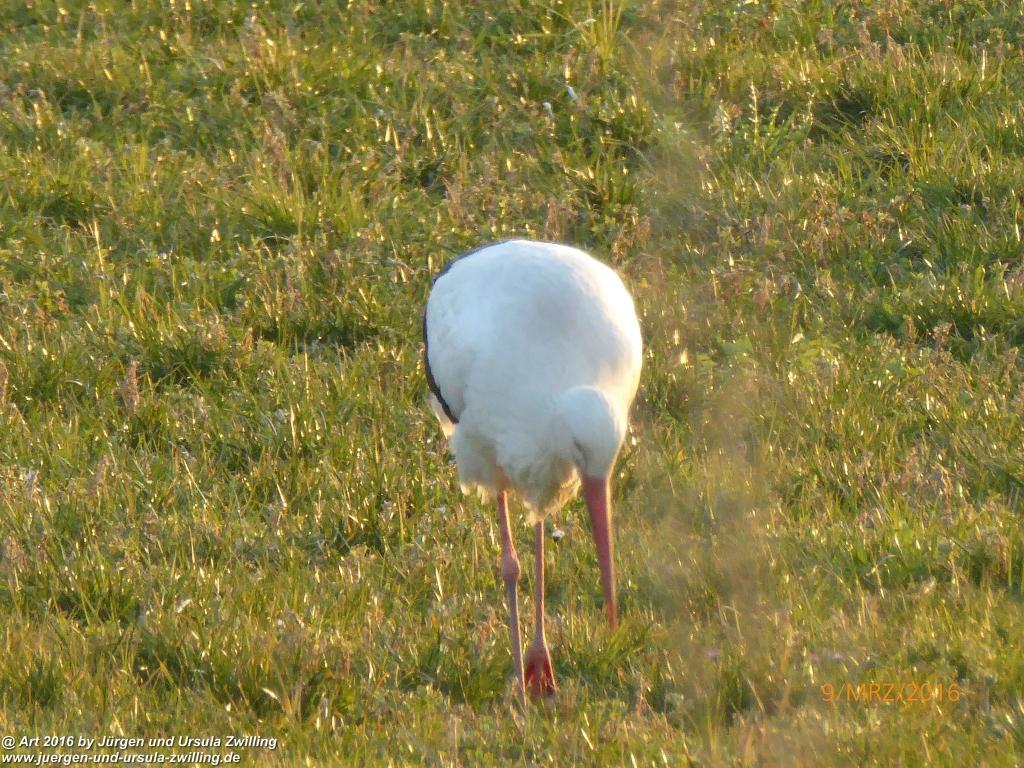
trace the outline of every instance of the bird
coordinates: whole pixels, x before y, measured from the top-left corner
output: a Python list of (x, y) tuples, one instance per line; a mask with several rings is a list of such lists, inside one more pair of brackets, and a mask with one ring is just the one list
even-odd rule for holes
[[(630, 293), (615, 270), (580, 249), (565, 244), (515, 239), (477, 247), (446, 265), (434, 278), (423, 315), (424, 361), (429, 403), (454, 455), (462, 491), (496, 503), (500, 533), (501, 573), (506, 591), (517, 699), (525, 707), (525, 693), (537, 700), (557, 692), (544, 626), (544, 518), (559, 509), (580, 490), (589, 514), (608, 623), (613, 633), (618, 626), (612, 532), (611, 474), (628, 429), (629, 411), (638, 389), (642, 362), (641, 329)], [(534, 529), (535, 632), (523, 663), (517, 589), (520, 567), (509, 517), (508, 498), (512, 492), (522, 500)]]

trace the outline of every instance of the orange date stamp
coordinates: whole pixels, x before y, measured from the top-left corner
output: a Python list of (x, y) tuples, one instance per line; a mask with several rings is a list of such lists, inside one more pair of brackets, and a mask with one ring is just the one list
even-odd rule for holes
[(823, 684), (820, 688), (823, 701), (827, 703), (834, 703), (888, 705), (938, 704), (946, 702), (953, 703), (957, 702), (966, 695), (966, 691), (956, 683), (946, 684), (930, 682), (919, 683), (915, 682), (894, 683), (876, 682), (854, 684), (849, 682), (837, 685), (829, 683)]

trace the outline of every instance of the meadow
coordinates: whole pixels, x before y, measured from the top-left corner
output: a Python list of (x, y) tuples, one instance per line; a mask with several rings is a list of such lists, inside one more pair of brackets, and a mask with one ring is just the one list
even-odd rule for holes
[[(1018, 765), (1024, 758), (1023, 360), (1024, 9), (1016, 2), (893, 0), (517, 0), (507, 3), (274, 0), (10, 0), (0, 3), (0, 735), (78, 734), (135, 737), (259, 735), (279, 739), (276, 748), (240, 749), (247, 764), (432, 765)], [(634, 292), (645, 336), (645, 367), (631, 433), (614, 478), (621, 629), (608, 633), (587, 522), (578, 501), (554, 521), (567, 535), (547, 548), (549, 636), (560, 693), (550, 704), (515, 706), (493, 509), (461, 494), (438, 427), (426, 406), (419, 323), (432, 276), (446, 261), (483, 242), (521, 236), (573, 242), (616, 267)], [(883, 701), (886, 685), (922, 700)]]

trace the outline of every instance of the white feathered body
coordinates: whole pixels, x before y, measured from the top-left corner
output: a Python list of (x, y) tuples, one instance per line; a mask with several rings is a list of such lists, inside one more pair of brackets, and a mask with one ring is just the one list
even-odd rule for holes
[(432, 405), (451, 444), (463, 489), (488, 497), (504, 486), (519, 493), (537, 518), (560, 507), (578, 488), (577, 466), (559, 447), (564, 441), (556, 414), (558, 397), (575, 387), (595, 387), (605, 396), (623, 435), (631, 401), (638, 387), (642, 357), (640, 332), (631, 297), (614, 271), (580, 250), (564, 245), (517, 240), (484, 247), (454, 262), (434, 283), (425, 314), (428, 363), (437, 388), (457, 423), (450, 421), (437, 398), (431, 395)]

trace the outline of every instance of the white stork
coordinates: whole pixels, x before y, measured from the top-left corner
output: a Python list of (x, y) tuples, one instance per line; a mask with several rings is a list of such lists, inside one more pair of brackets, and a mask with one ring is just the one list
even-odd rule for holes
[[(543, 517), (559, 508), (582, 486), (597, 552), (607, 616), (613, 631), (617, 625), (610, 500), (610, 474), (627, 430), (628, 410), (637, 390), (642, 360), (641, 333), (630, 294), (614, 271), (577, 248), (551, 243), (514, 240), (481, 247), (451, 262), (435, 279), (424, 314), (425, 364), (431, 404), (454, 453), (463, 492), (477, 490), (483, 498), (497, 498), (502, 550), (502, 574), (508, 597), (511, 641), (521, 703), (528, 688), (533, 698), (554, 693), (556, 689), (544, 628)], [(516, 491), (527, 505), (534, 528), (536, 634), (523, 663), (518, 614), (517, 585), (520, 569), (507, 512), (507, 491)]]

